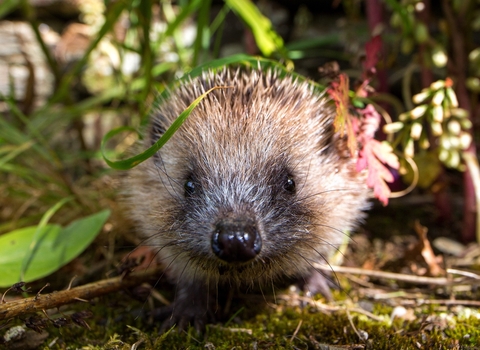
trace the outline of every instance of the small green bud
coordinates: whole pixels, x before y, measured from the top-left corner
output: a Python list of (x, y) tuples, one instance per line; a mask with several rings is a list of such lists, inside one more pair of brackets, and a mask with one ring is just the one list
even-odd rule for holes
[(403, 112), (405, 113), (401, 113), (398, 118), (399, 118), (400, 121), (407, 121), (410, 117), (410, 112)]
[(461, 124), (456, 120), (452, 120), (448, 122), (447, 126), (450, 133), (454, 135), (459, 135), (461, 131)]
[(458, 101), (456, 95), (454, 91), (451, 87), (447, 87), (446, 90), (447, 97), (450, 102), (451, 107), (458, 107)]
[(442, 162), (446, 162), (447, 158), (448, 160), (449, 155), (449, 151), (444, 149), (441, 149), (439, 153), (439, 158)]
[(436, 92), (433, 97), (432, 100), (433, 105), (437, 106), (441, 105), (445, 97), (445, 93), (443, 89), (441, 89)]
[(441, 80), (439, 80), (432, 83), (431, 82), (430, 89), (437, 91), (435, 90), (437, 90), (441, 89), (445, 87), (445, 81)]
[(404, 126), (404, 125), (402, 122), (398, 121), (399, 122), (395, 122), (384, 125), (383, 128), (384, 133), (388, 134), (392, 134), (397, 132), (401, 130)]
[(444, 111), (442, 106), (441, 105), (437, 105), (433, 107), (432, 112), (433, 119), (434, 121), (439, 123), (443, 121), (444, 117)]
[(452, 148), (451, 145), (449, 137), (445, 136), (447, 135), (442, 135), (439, 140), (439, 144), (442, 149), (449, 150)]
[(471, 144), (472, 140), (472, 136), (469, 134), (471, 133), (463, 132), (460, 135), (459, 139), (460, 143), (460, 148), (463, 150), (467, 149)]
[(436, 46), (433, 48), (432, 55), (432, 60), (435, 66), (441, 68), (445, 67), (448, 61), (448, 57), (445, 52), (441, 46)]
[(452, 148), (455, 149), (459, 149), (460, 147), (460, 138), (456, 136), (449, 136), (449, 140)]
[(439, 136), (443, 134), (443, 131), (442, 124), (438, 122), (435, 121), (431, 123), (431, 127), (433, 135), (435, 136)]
[(446, 165), (452, 168), (457, 168), (460, 164), (460, 159), (461, 161), (460, 155), (458, 151), (452, 150), (454, 151), (449, 152), (449, 156), (446, 161)]
[(422, 130), (423, 128), (421, 123), (416, 122), (414, 123), (413, 123), (410, 131), (410, 135), (412, 139), (417, 140), (419, 139), (422, 133)]
[(477, 77), (470, 77), (468, 78), (467, 79), (466, 84), (468, 88), (469, 89), (475, 92), (480, 92), (480, 79)]
[(428, 109), (428, 105), (421, 105), (416, 107), (412, 110), (410, 112), (411, 119), (415, 120), (423, 116), (427, 110)]
[(428, 29), (425, 24), (421, 22), (417, 22), (417, 24), (414, 29), (414, 31), (415, 39), (416, 39), (418, 43), (425, 43), (429, 38), (429, 34)]
[(405, 156), (409, 158), (413, 158), (414, 156), (414, 141), (411, 137), (407, 142), (406, 146), (405, 147), (404, 152)]
[(472, 121), (471, 123), (470, 119), (466, 118), (464, 119), (459, 119), (459, 121), (461, 125), (464, 130), (468, 130), (472, 128)]
[(423, 91), (417, 94), (412, 97), (412, 101), (416, 104), (419, 104), (423, 102), (430, 96), (430, 92), (428, 91)]
[(430, 142), (429, 142), (427, 133), (422, 133), (419, 140), (419, 147), (422, 149), (428, 149), (430, 146)]
[(450, 111), (451, 115), (453, 115), (459, 118), (467, 118), (469, 114), (468, 113), (465, 109), (461, 108), (451, 108)]

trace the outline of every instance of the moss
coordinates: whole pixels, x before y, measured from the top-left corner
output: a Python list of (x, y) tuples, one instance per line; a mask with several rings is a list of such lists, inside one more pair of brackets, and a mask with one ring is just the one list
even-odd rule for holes
[[(349, 346), (360, 345), (367, 349), (414, 349), (423, 348), (446, 349), (480, 349), (480, 315), (477, 310), (458, 306), (450, 308), (428, 305), (416, 309), (413, 320), (396, 319), (390, 323), (391, 307), (379, 302), (372, 305), (373, 313), (381, 317), (385, 321), (376, 321), (350, 310), (351, 323), (346, 311), (340, 311), (327, 314), (307, 308), (294, 307), (280, 304), (275, 308), (263, 308), (257, 315), (247, 316), (248, 312), (242, 313), (226, 326), (225, 324), (209, 325), (203, 335), (198, 335), (193, 328), (180, 332), (174, 329), (163, 335), (158, 334), (158, 323), (150, 323), (146, 317), (136, 317), (144, 308), (144, 304), (128, 299), (124, 294), (97, 300), (95, 305), (78, 304), (61, 311), (65, 316), (86, 309), (93, 312), (93, 316), (85, 320), (91, 329), (71, 323), (61, 328), (48, 327), (49, 336), (44, 345), (54, 342), (49, 349), (73, 349), (82, 348), (86, 350), (109, 349), (129, 349), (136, 343), (140, 349), (258, 349), (310, 349), (319, 348), (321, 344), (333, 346)], [(353, 328), (352, 323), (356, 330), (368, 335), (367, 341), (361, 341)], [(51, 317), (61, 317), (60, 313)]]

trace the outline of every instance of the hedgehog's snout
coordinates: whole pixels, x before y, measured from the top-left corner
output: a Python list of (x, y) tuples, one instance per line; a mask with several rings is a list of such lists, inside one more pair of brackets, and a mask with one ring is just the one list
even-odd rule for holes
[(254, 221), (248, 218), (224, 218), (216, 223), (211, 242), (212, 249), (217, 257), (229, 263), (241, 263), (246, 262), (254, 258), (260, 253), (262, 245), (262, 240)]

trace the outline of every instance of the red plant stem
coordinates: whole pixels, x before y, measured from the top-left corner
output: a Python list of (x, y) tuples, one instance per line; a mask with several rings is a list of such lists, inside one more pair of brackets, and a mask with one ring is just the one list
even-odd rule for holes
[[(442, 0), (442, 7), (445, 14), (451, 35), (450, 42), (452, 46), (450, 55), (448, 68), (449, 74), (454, 78), (455, 84), (455, 89), (460, 107), (466, 109), (470, 114), (470, 118), (473, 119), (471, 104), (467, 90), (466, 83), (468, 64), (468, 51), (466, 40), (470, 23), (467, 19), (467, 14), (463, 12), (457, 14), (452, 7), (450, 0)], [(472, 179), (468, 170), (464, 174), (464, 221), (461, 236), (462, 240), (466, 242), (473, 241), (475, 237), (475, 226), (476, 206), (474, 189)], [(471, 145), (467, 151), (475, 155), (476, 146), (473, 140)], [(465, 10), (469, 8), (468, 4), (464, 3), (462, 9)], [(468, 0), (463, 1), (470, 3)]]
[[(369, 28), (370, 33), (372, 37), (376, 35), (381, 34), (378, 30), (378, 26), (385, 24), (384, 15), (384, 10), (383, 1), (379, 0), (366, 0), (366, 11)], [(384, 56), (385, 48), (384, 50), (383, 40), (381, 40), (380, 45), (380, 52), (382, 53), (382, 57), (379, 62), (380, 63), (377, 67), (377, 72), (378, 86), (376, 90), (379, 92), (388, 92), (388, 87), (387, 72), (385, 68), (385, 64), (381, 64), (384, 60), (385, 54)]]

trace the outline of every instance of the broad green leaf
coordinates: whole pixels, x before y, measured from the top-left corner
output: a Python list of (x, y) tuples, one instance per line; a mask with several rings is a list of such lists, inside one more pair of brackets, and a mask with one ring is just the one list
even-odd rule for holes
[[(105, 210), (73, 222), (65, 228), (55, 224), (46, 224), (37, 234), (37, 243), (34, 250), (30, 253), (31, 244), (37, 231), (37, 226), (19, 229), (0, 236), (0, 281), (0, 287), (8, 287), (20, 281), (29, 282), (51, 274), (72, 260), (87, 248), (100, 231), (110, 214), (110, 210)], [(22, 263), (26, 259), (31, 260), (22, 279), (21, 277)]]
[(47, 225), (52, 216), (66, 203), (72, 199), (72, 197), (62, 198), (59, 202), (58, 201), (55, 205), (45, 212), (36, 228), (36, 230), (29, 246), (29, 250), (26, 254), (21, 266), (20, 277), (22, 281), (24, 276), (32, 260), (35, 255), (34, 253), (42, 243), (41, 240), (42, 236), (41, 233)]

